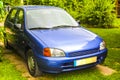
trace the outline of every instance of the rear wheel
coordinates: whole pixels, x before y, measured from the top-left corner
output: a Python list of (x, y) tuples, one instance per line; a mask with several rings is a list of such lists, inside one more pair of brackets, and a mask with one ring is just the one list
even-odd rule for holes
[(33, 51), (31, 50), (32, 49), (28, 50), (26, 54), (27, 62), (27, 66), (30, 74), (35, 77), (38, 76), (42, 75), (42, 73), (38, 68), (37, 62), (34, 55)]

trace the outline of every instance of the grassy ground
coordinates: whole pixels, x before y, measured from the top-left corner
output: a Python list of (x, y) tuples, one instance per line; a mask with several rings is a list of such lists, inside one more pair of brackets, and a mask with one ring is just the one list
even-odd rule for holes
[[(26, 78), (21, 77), (21, 72), (17, 71), (14, 65), (10, 63), (10, 61), (2, 58), (2, 62), (0, 62), (0, 80), (26, 80)], [(1, 44), (3, 41), (2, 36), (3, 38), (3, 36), (1, 32), (2, 31), (2, 27), (0, 27), (0, 48), (1, 46), (0, 51), (0, 58), (1, 60), (1, 56), (5, 54), (3, 54), (1, 53), (1, 49), (2, 51), (5, 49), (1, 48), (4, 46)]]
[[(99, 70), (95, 67), (83, 70), (74, 71), (70, 72), (68, 72), (57, 74), (50, 74), (46, 73), (42, 76), (37, 79), (40, 80), (96, 80), (94, 79), (99, 80), (119, 80), (120, 78), (120, 56), (119, 58), (120, 54), (120, 36), (119, 38), (120, 34), (120, 29), (105, 29), (91, 28), (87, 28), (90, 30), (93, 32), (94, 32), (103, 38), (106, 42), (108, 49), (108, 55), (104, 64), (103, 65), (107, 66), (117, 71), (117, 72), (111, 75), (107, 76), (101, 74)], [(0, 80), (25, 80), (25, 78), (21, 77), (21, 73), (15, 69), (15, 66), (11, 65), (13, 64), (10, 64), (8, 60), (4, 60), (3, 62), (0, 62)]]
[(120, 48), (120, 36), (119, 38), (120, 34), (120, 28), (106, 29), (90, 28), (88, 29), (97, 34), (104, 39), (106, 43), (108, 48)]
[(3, 62), (0, 62), (0, 80), (28, 80), (26, 79), (22, 77), (21, 78), (21, 73), (15, 69), (15, 66), (11, 64), (10, 63), (8, 60), (4, 60)]

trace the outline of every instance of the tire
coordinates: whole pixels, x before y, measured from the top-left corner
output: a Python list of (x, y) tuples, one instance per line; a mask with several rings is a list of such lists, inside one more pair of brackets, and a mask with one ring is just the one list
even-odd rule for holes
[(28, 50), (26, 54), (26, 60), (27, 58), (26, 62), (27, 60), (27, 66), (28, 70), (31, 75), (31, 76), (35, 77), (43, 75), (42, 74), (42, 70), (41, 72), (38, 68), (37, 62), (34, 55), (33, 51), (31, 50), (32, 49)]

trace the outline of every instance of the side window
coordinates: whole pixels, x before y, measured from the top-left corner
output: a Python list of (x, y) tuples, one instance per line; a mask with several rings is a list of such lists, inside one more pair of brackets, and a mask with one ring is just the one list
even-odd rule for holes
[(16, 20), (17, 24), (23, 24), (23, 12), (24, 11), (20, 10), (17, 16), (17, 22)]
[(16, 27), (20, 29), (23, 29), (24, 21), (24, 14), (23, 10), (20, 10), (17, 14), (15, 21), (16, 19)]
[(8, 19), (10, 22), (14, 23), (15, 21), (15, 16), (17, 12), (17, 9), (13, 9), (10, 13)]

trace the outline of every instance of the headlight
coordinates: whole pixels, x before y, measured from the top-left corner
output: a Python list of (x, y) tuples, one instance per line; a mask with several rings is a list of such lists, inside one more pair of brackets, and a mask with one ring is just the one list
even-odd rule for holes
[(102, 50), (106, 48), (105, 42), (103, 40), (100, 44), (100, 50)]
[(64, 51), (60, 50), (61, 49), (51, 48), (44, 48), (43, 54), (45, 55), (43, 56), (52, 57), (64, 57), (65, 55)]

